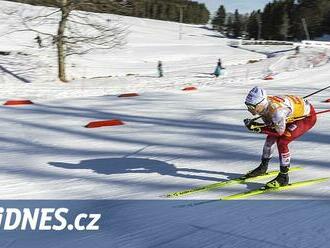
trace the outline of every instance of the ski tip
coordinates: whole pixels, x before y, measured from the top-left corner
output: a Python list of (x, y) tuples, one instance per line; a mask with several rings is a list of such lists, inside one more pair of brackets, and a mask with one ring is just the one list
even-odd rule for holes
[(185, 191), (175, 192), (167, 194), (165, 197), (169, 198), (173, 198), (182, 196), (190, 194), (194, 192), (194, 190), (187, 190)]
[(176, 193), (171, 193), (164, 196), (167, 198), (172, 198), (180, 196), (180, 194)]
[(312, 179), (304, 181), (300, 181), (292, 183), (286, 186), (274, 188), (270, 188), (263, 186), (258, 189), (253, 190), (245, 192), (227, 196), (224, 197), (219, 199), (220, 200), (241, 200), (241, 199), (260, 194), (267, 192), (282, 190), (298, 187), (305, 186), (316, 183), (321, 183), (330, 180), (330, 177), (323, 177), (325, 178), (320, 178)]

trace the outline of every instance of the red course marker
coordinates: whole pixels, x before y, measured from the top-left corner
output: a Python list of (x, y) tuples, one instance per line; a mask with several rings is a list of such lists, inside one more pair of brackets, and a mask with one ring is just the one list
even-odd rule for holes
[(139, 94), (135, 93), (125, 93), (127, 94), (122, 94), (117, 97), (132, 97), (139, 96)]
[(4, 105), (24, 105), (33, 104), (33, 102), (29, 100), (9, 100), (5, 102)]
[(185, 91), (188, 91), (197, 90), (197, 88), (192, 86), (191, 87), (187, 87), (181, 90)]
[(271, 75), (267, 75), (269, 76), (264, 77), (264, 80), (273, 80), (274, 79)]
[(122, 120), (113, 119), (113, 120), (97, 121), (91, 122), (89, 123), (84, 127), (89, 128), (95, 128), (107, 126), (113, 126), (124, 125), (124, 122), (120, 121)]

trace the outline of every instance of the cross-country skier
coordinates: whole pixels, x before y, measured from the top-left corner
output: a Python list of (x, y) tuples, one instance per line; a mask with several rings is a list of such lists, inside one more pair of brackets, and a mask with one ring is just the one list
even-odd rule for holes
[(221, 74), (221, 70), (224, 69), (226, 69), (222, 67), (222, 62), (220, 58), (219, 57), (216, 68), (213, 74), (216, 76), (214, 77), (219, 77)]
[(245, 119), (244, 122), (247, 128), (252, 132), (267, 134), (267, 137), (263, 149), (261, 164), (255, 169), (245, 175), (246, 178), (262, 175), (267, 171), (269, 162), (272, 157), (273, 152), (276, 144), (279, 153), (280, 165), (280, 171), (277, 177), (266, 184), (266, 188), (273, 188), (288, 185), (289, 179), (288, 173), (290, 165), (290, 152), (288, 146), (290, 142), (301, 136), (309, 130), (315, 125), (317, 119), (314, 108), (308, 101), (303, 99), (302, 97), (290, 95), (280, 96), (267, 96), (266, 91), (259, 87), (254, 87), (247, 95), (245, 102), (249, 112), (254, 115), (260, 115), (264, 122), (263, 126), (251, 119)]
[(162, 61), (158, 61), (158, 71), (159, 77), (163, 77), (163, 68)]

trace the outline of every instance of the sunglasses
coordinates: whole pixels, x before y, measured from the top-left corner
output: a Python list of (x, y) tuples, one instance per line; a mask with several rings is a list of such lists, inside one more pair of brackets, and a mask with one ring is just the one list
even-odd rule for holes
[(248, 110), (255, 110), (258, 104), (255, 104), (245, 103), (246, 107), (247, 105)]
[(245, 102), (246, 107), (247, 105), (248, 110), (250, 110), (254, 111), (257, 107), (264, 99), (259, 102), (255, 104), (250, 104), (252, 103)]

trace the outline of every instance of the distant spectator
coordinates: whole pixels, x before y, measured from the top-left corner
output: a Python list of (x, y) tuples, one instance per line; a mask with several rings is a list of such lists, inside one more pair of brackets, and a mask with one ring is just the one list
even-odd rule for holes
[(222, 62), (220, 58), (219, 57), (217, 65), (221, 68), (219, 69), (226, 69), (222, 66)]
[(300, 46), (296, 46), (295, 51), (295, 55), (299, 54), (300, 50)]
[(222, 67), (222, 62), (220, 58), (219, 57), (216, 68), (214, 72), (214, 74), (217, 78), (218, 77), (221, 75), (221, 70), (225, 68)]
[(35, 38), (35, 39), (37, 42), (40, 49), (42, 46), (42, 41), (40, 36), (38, 34)]
[(159, 77), (163, 77), (163, 66), (161, 61), (158, 61), (158, 71)]

